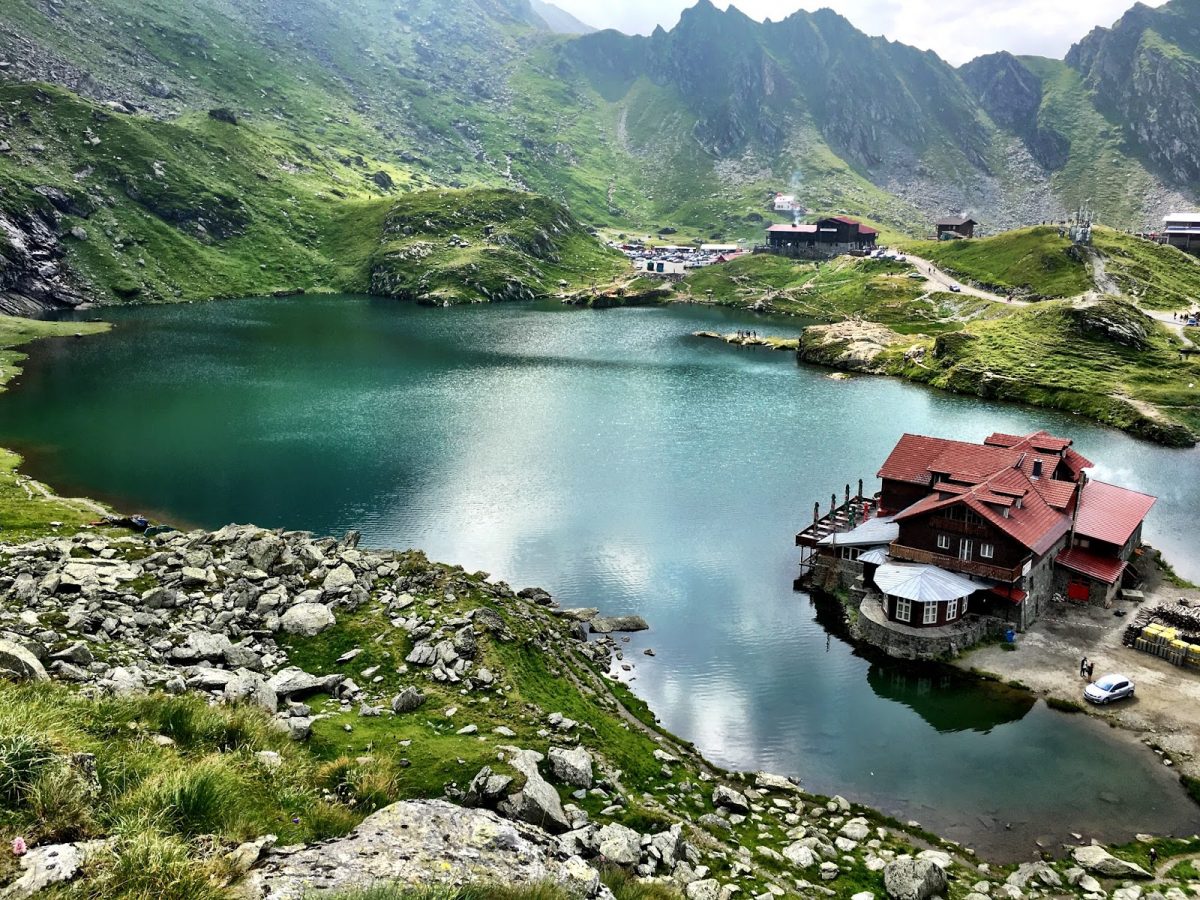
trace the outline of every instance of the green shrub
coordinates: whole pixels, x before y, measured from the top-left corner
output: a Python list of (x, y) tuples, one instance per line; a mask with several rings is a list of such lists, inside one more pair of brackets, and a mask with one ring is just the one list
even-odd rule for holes
[(158, 771), (120, 801), (120, 809), (128, 816), (143, 816), (154, 822), (162, 832), (187, 836), (206, 834), (237, 837), (250, 836), (259, 819), (258, 792), (223, 757), (205, 757), (196, 763)]
[(178, 838), (146, 831), (132, 834), (121, 840), (98, 860), (88, 866), (88, 879), (71, 885), (61, 895), (69, 900), (227, 900), (228, 895), (215, 880), (211, 869), (191, 857), (187, 843)]
[(59, 764), (43, 771), (30, 786), (25, 797), (25, 803), (36, 825), (38, 840), (44, 842), (63, 842), (79, 840), (92, 834), (95, 826), (93, 814), (94, 802), (87, 785), (77, 771), (65, 764)]
[(0, 799), (4, 800), (6, 805), (15, 805), (21, 802), (42, 771), (55, 761), (55, 754), (51, 746), (44, 740), (27, 734), (0, 735)]

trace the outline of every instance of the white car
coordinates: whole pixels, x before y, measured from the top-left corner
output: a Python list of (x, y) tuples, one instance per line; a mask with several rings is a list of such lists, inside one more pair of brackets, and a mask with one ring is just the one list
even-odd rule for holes
[(1099, 705), (1105, 704), (1128, 697), (1133, 696), (1135, 688), (1133, 681), (1129, 678), (1121, 674), (1106, 674), (1084, 688), (1084, 698), (1091, 703)]

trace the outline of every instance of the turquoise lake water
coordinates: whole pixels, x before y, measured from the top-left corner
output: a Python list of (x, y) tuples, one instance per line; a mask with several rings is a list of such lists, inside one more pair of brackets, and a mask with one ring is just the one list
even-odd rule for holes
[(905, 430), (978, 441), (992, 431), (1022, 432), (1042, 427), (1075, 438), (1080, 451), (1099, 462), (1094, 475), (1160, 496), (1145, 533), (1189, 577), (1200, 578), (1190, 539), (1200, 502), (1200, 454), (1159, 448), (1071, 417), (948, 395), (887, 379), (831, 380), (826, 371), (797, 365), (792, 354), (734, 348), (690, 336), (694, 330), (748, 328), (794, 335), (797, 325), (699, 307), (587, 311), (515, 305), (432, 309), (368, 298), (318, 297), (105, 311), (117, 327), (110, 335), (38, 345), (18, 386), (0, 399), (0, 443), (26, 453), (30, 472), (65, 491), (100, 497), (171, 521), (211, 527), (235, 520), (336, 534), (357, 527), (372, 546), (420, 547), (436, 558), (487, 571), (518, 586), (543, 585), (565, 605), (643, 614), (653, 627), (627, 645), (634, 686), (669, 726), (723, 765), (799, 775), (811, 790), (842, 793), (996, 854), (1027, 856), (1037, 838), (1052, 844), (1072, 831), (1107, 839), (1129, 838), (1136, 831), (1196, 831), (1200, 814), (1153, 756), (1091, 718), (1055, 713), (1023, 693), (981, 684), (942, 669), (915, 669), (864, 657), (824, 626), (825, 612), (791, 589), (797, 558), (793, 535), (811, 517), (812, 503), (862, 476), (872, 490), (878, 465)]

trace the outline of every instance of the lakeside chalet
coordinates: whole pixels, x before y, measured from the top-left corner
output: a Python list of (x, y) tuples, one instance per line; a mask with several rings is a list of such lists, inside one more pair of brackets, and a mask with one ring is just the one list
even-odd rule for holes
[(767, 230), (767, 245), (758, 249), (783, 255), (806, 258), (830, 257), (845, 253), (869, 251), (875, 249), (878, 231), (844, 215), (820, 219), (813, 223), (802, 223), (771, 225)]
[[(1074, 449), (1071, 440), (1040, 431), (1025, 436), (995, 433), (979, 444), (905, 433), (880, 468), (881, 490), (872, 498), (854, 497), (822, 519), (815, 511), (814, 524), (797, 536), (797, 544), (805, 548), (802, 565), (820, 588), (848, 590), (856, 600), (867, 637), (902, 655), (943, 655), (1005, 628), (1026, 629), (1053, 599), (1108, 606), (1131, 575), (1129, 565), (1141, 543), (1142, 525), (1156, 498), (1087, 477), (1093, 464)], [(930, 642), (919, 639), (923, 629), (929, 629)]]

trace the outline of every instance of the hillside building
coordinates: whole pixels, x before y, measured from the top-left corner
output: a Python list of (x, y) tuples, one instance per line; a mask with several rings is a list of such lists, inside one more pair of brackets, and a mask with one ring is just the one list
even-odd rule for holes
[(916, 655), (942, 655), (950, 645), (961, 647), (1003, 628), (1026, 629), (1053, 599), (1106, 606), (1130, 579), (1129, 565), (1141, 544), (1142, 525), (1156, 498), (1118, 486), (1089, 479), (1086, 472), (1093, 464), (1074, 449), (1071, 440), (1040, 431), (1025, 436), (995, 433), (980, 444), (909, 434), (903, 436), (880, 468), (881, 490), (872, 498), (847, 498), (847, 503), (796, 536), (807, 557), (801, 562), (820, 583), (846, 589), (861, 599), (859, 609), (866, 633), (891, 652), (899, 645)]
[(1164, 227), (1160, 237), (1161, 242), (1191, 253), (1200, 254), (1200, 211), (1190, 213), (1172, 214), (1164, 217)]
[(771, 225), (767, 230), (767, 245), (763, 249), (769, 252), (806, 258), (825, 257), (874, 249), (878, 232), (874, 229), (848, 217), (839, 216), (820, 219), (813, 223), (803, 223)]
[(936, 233), (939, 240), (963, 238), (967, 239), (975, 237), (975, 228), (980, 224), (973, 219), (962, 217), (948, 217), (937, 221), (935, 225)]

